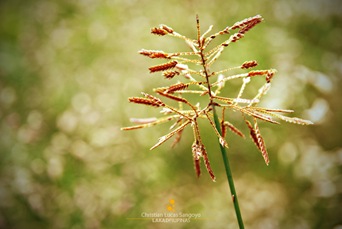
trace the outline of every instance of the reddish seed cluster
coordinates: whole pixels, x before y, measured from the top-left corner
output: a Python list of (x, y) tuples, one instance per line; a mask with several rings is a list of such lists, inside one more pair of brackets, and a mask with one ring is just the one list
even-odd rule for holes
[(204, 144), (203, 146), (203, 157), (206, 168), (212, 180), (215, 181), (216, 179), (216, 178), (211, 168), (208, 156), (206, 151), (204, 147)]
[(147, 98), (137, 97), (130, 97), (129, 100), (131, 102), (138, 104), (150, 105), (151, 106), (160, 107), (161, 105), (161, 104), (155, 101), (151, 100)]
[(171, 35), (174, 32), (173, 29), (165, 25), (160, 25), (159, 29), (158, 27), (155, 27), (151, 28), (151, 33), (156, 35), (163, 36), (170, 33)]
[[(234, 24), (230, 29), (236, 29), (240, 28), (241, 30), (239, 31), (240, 33), (242, 29), (243, 30), (245, 30), (244, 33), (245, 32), (246, 32), (257, 24), (261, 22), (263, 20), (261, 16), (260, 15), (256, 15), (256, 16), (248, 18), (245, 19), (241, 21)], [(248, 29), (246, 30), (245, 29)]]
[(268, 70), (253, 70), (255, 71), (250, 71), (248, 74), (248, 76), (252, 77), (255, 76), (264, 75), (268, 73)]
[(190, 85), (182, 83), (178, 83), (178, 84), (171, 85), (165, 92), (168, 93), (173, 93), (177, 91), (182, 90), (188, 87)]
[(275, 73), (275, 71), (273, 70), (269, 70), (266, 76), (266, 82), (269, 83), (273, 77)]
[(169, 33), (165, 30), (160, 28), (154, 27), (152, 28), (151, 29), (151, 33), (156, 35), (163, 36)]
[(156, 107), (166, 106), (165, 105), (160, 99), (146, 93), (141, 93), (147, 98), (137, 97), (131, 97), (130, 96), (129, 101), (134, 103), (148, 105)]
[(252, 68), (258, 65), (258, 63), (254, 60), (252, 61), (248, 61), (244, 62), (241, 66), (241, 69), (247, 69)]
[(171, 33), (171, 35), (174, 31), (172, 28), (166, 25), (161, 25), (161, 28), (168, 32), (169, 33)]
[(177, 71), (164, 71), (163, 74), (165, 78), (170, 79), (171, 79), (175, 76), (181, 74)]
[(197, 176), (199, 177), (201, 173), (200, 164), (200, 157), (203, 157), (204, 162), (207, 170), (212, 180), (215, 181), (215, 179), (216, 179), (211, 167), (205, 147), (201, 142), (197, 141), (195, 141), (192, 146), (193, 160), (194, 158), (194, 165)]
[(236, 42), (237, 41), (243, 37), (245, 36), (241, 33), (238, 33), (234, 34), (231, 38), (231, 42)]
[(198, 178), (201, 174), (200, 163), (200, 156), (202, 156), (202, 148), (198, 143), (194, 143), (192, 146), (192, 152), (194, 161), (194, 165), (197, 177), (198, 175)]
[(245, 33), (255, 26), (257, 24), (261, 22), (261, 19), (260, 21), (258, 20), (252, 20), (251, 22), (246, 25), (246, 26), (239, 30), (239, 34), (240, 33), (244, 34)]
[(172, 61), (170, 62), (169, 62), (162, 64), (150, 67), (150, 69), (149, 67), (150, 73), (161, 71), (167, 70), (173, 68), (177, 65), (178, 62), (176, 61)]
[(235, 42), (242, 38), (246, 32), (262, 21), (262, 17), (260, 15), (256, 15), (258, 16), (251, 17), (239, 22), (235, 23), (230, 29), (241, 29), (237, 32), (239, 33), (234, 34), (231, 39), (232, 42)]
[(256, 121), (255, 124), (254, 128), (258, 144), (258, 147), (260, 151), (261, 152), (263, 157), (266, 164), (267, 166), (269, 163), (269, 159), (268, 154), (265, 143), (261, 135), (260, 130)]
[(146, 93), (142, 93), (145, 97), (149, 99), (160, 106), (165, 106), (165, 105), (160, 99), (156, 97)]
[(257, 76), (266, 75), (266, 82), (269, 83), (270, 83), (271, 80), (276, 72), (274, 69), (270, 69), (268, 70), (260, 70), (250, 71), (248, 74), (249, 77)]
[(139, 53), (145, 56), (147, 56), (151, 58), (164, 58), (169, 59), (170, 57), (170, 55), (162, 51), (146, 50), (142, 49), (144, 50), (140, 50)]
[(247, 120), (245, 120), (245, 121), (247, 125), (250, 130), (250, 135), (253, 141), (262, 154), (262, 155), (264, 159), (266, 164), (268, 165), (269, 163), (269, 159), (268, 154), (266, 148), (266, 146), (262, 137), (260, 133), (260, 131), (256, 122), (254, 128), (251, 123)]

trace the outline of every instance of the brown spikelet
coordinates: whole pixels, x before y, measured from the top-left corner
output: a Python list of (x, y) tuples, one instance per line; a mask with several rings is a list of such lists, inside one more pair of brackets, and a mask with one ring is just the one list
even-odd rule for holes
[(175, 75), (179, 75), (180, 73), (177, 71), (164, 71), (163, 74), (165, 77), (165, 78), (170, 79), (172, 79)]
[(254, 60), (252, 61), (248, 61), (244, 62), (241, 66), (241, 69), (245, 69), (252, 68), (258, 65), (258, 63)]
[[(231, 42), (235, 42), (244, 37), (244, 34), (240, 33), (234, 33), (236, 34), (232, 35), (231, 40)], [(226, 46), (228, 46), (228, 44), (223, 45)]]
[(250, 71), (248, 74), (249, 77), (257, 76), (266, 75), (266, 82), (269, 83), (273, 77), (276, 72), (276, 70), (274, 69), (270, 69), (268, 70), (258, 70)]
[(266, 77), (266, 82), (269, 83), (273, 77), (276, 72), (276, 70), (272, 69), (268, 71)]
[(129, 100), (129, 102), (133, 102), (134, 103), (148, 105), (158, 107), (163, 106), (163, 105), (162, 101), (161, 103), (157, 101), (149, 99), (149, 98), (133, 97), (128, 98)]
[(223, 124), (226, 129), (228, 128), (234, 133), (241, 137), (245, 138), (245, 135), (238, 129), (232, 124), (230, 122), (226, 121), (223, 123)]
[(266, 164), (267, 166), (269, 163), (269, 158), (265, 143), (260, 133), (259, 127), (258, 126), (256, 121), (255, 119), (255, 123), (254, 127), (255, 133), (259, 148), (261, 152), (263, 157)]
[(196, 173), (196, 174), (198, 178), (201, 174), (200, 164), (200, 160), (195, 158), (194, 159), (194, 166)]
[(256, 70), (248, 72), (248, 76), (252, 77), (255, 76), (266, 75), (267, 74), (269, 70)]
[(195, 141), (192, 146), (192, 153), (194, 161), (194, 166), (197, 177), (199, 177), (201, 175), (200, 162), (200, 157), (204, 156), (202, 154), (202, 150), (198, 142), (196, 141)]
[(172, 28), (166, 25), (161, 25), (160, 27), (169, 33), (171, 33), (171, 35), (174, 31)]
[(194, 161), (194, 165), (195, 171), (198, 177), (199, 177), (201, 173), (200, 166), (200, 158), (203, 157), (206, 168), (212, 180), (215, 181), (215, 179), (216, 179), (211, 167), (208, 157), (205, 147), (201, 142), (197, 141), (195, 141), (192, 146), (192, 152)]
[(248, 120), (245, 120), (246, 123), (250, 131), (250, 136), (255, 144), (258, 148), (260, 150), (261, 150), (259, 145), (255, 130), (252, 125)]
[(216, 179), (211, 167), (207, 153), (205, 149), (204, 145), (202, 145), (202, 153), (205, 165), (208, 172), (213, 182), (214, 180), (214, 183)]
[(250, 135), (253, 141), (262, 154), (263, 157), (266, 164), (268, 165), (269, 163), (269, 159), (267, 151), (266, 146), (262, 137), (260, 133), (259, 126), (258, 128), (257, 122), (258, 121), (254, 120), (255, 123), (253, 128), (252, 124), (247, 120), (245, 120), (245, 121), (247, 125), (250, 130)]
[(142, 93), (144, 96), (157, 104), (159, 104), (159, 106), (165, 106), (165, 104), (158, 98), (149, 94), (142, 92)]
[(156, 35), (163, 36), (169, 33), (164, 29), (155, 27), (154, 27), (152, 28), (151, 29), (151, 33)]
[(169, 59), (171, 56), (168, 54), (162, 51), (148, 50), (143, 49), (139, 51), (139, 54), (150, 57), (151, 58), (164, 58)]
[(225, 138), (227, 129), (227, 126), (226, 126), (224, 121), (223, 120), (220, 122), (221, 134), (223, 138)]
[(254, 19), (256, 20), (253, 20), (244, 27), (239, 30), (239, 34), (240, 33), (244, 34), (256, 25), (262, 21), (263, 20), (257, 20), (257, 18)]
[(174, 93), (176, 91), (182, 90), (188, 87), (189, 85), (190, 84), (179, 83), (177, 84), (172, 85), (164, 92), (167, 93)]
[(247, 18), (241, 21), (235, 23), (230, 29), (238, 29), (239, 27), (240, 31), (238, 32), (241, 32), (241, 30), (247, 30), (243, 32), (246, 32), (257, 24), (261, 22), (263, 20), (261, 16), (259, 15), (255, 15), (257, 16)]
[(177, 65), (178, 62), (176, 61), (172, 61), (162, 64), (150, 67), (150, 69), (149, 67), (150, 73), (161, 71), (167, 70), (173, 68)]

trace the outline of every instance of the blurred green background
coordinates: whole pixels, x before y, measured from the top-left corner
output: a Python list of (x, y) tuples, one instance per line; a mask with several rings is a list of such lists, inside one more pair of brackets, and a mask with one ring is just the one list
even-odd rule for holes
[[(213, 183), (205, 172), (198, 180), (194, 172), (190, 146), (192, 142), (191, 130), (187, 129), (180, 144), (171, 150), (171, 140), (152, 152), (148, 150), (168, 129), (168, 125), (129, 132), (120, 131), (121, 127), (129, 125), (129, 117), (149, 117), (158, 115), (158, 110), (128, 103), (127, 97), (140, 95), (140, 91), (151, 92), (153, 87), (170, 84), (158, 74), (150, 75), (147, 68), (157, 62), (136, 54), (139, 49), (163, 49), (167, 51), (188, 51), (183, 42), (172, 38), (152, 36), (149, 29), (162, 23), (170, 26), (180, 33), (195, 38), (196, 34), (195, 14), (199, 14), (203, 31), (212, 24), (214, 33), (247, 17), (261, 14), (265, 21), (246, 34), (245, 38), (227, 48), (215, 66), (219, 69), (238, 65), (247, 60), (258, 60), (260, 69), (274, 68), (278, 70), (269, 93), (262, 102), (263, 106), (296, 110), (293, 115), (315, 121), (315, 126), (301, 126), (284, 123), (278, 126), (261, 122), (260, 127), (269, 151), (271, 163), (267, 167), (260, 154), (248, 137), (244, 140), (231, 134), (228, 137), (230, 160), (246, 228), (328, 228), (341, 229), (342, 155), (342, 109), (341, 105), (342, 47), (342, 9), (339, 1), (282, 0), (236, 1), (173, 0), (165, 1), (139, 0), (18, 1), (0, 1), (0, 228), (60, 228), (238, 228), (224, 169), (216, 138), (204, 121), (201, 129), (217, 181)], [(185, 223), (154, 223), (145, 219), (137, 219), (145, 212), (167, 212), (168, 201), (173, 199), (175, 212), (201, 213), (201, 219)], [(242, 119), (230, 120), (238, 126), (243, 126)], [(248, 131), (242, 128), (247, 136)]]

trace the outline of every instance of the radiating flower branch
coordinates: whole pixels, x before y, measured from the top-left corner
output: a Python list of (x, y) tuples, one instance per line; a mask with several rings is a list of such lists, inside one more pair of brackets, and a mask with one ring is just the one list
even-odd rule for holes
[[(213, 26), (211, 26), (202, 35), (198, 16), (197, 19), (197, 37), (192, 39), (178, 33), (172, 28), (166, 25), (151, 28), (151, 33), (160, 36), (171, 36), (182, 40), (188, 45), (190, 50), (168, 53), (161, 50), (149, 50), (143, 49), (138, 52), (142, 55), (154, 59), (165, 59), (165, 62), (148, 68), (151, 74), (160, 73), (166, 79), (178, 78), (179, 83), (153, 89), (155, 95), (143, 93), (143, 97), (129, 97), (130, 102), (160, 109), (161, 118), (132, 118), (131, 121), (137, 125), (122, 128), (122, 130), (133, 130), (158, 125), (164, 123), (171, 122), (170, 132), (160, 138), (151, 150), (156, 148), (171, 138), (175, 138), (172, 147), (176, 145), (181, 139), (184, 129), (190, 126), (193, 131), (194, 141), (191, 148), (195, 171), (197, 176), (201, 176), (201, 167), (200, 162), (202, 157), (206, 170), (214, 182), (216, 178), (209, 162), (208, 153), (202, 141), (198, 120), (206, 119), (218, 138), (223, 158), (235, 208), (240, 228), (244, 228), (228, 160), (225, 150), (228, 146), (226, 139), (228, 130), (237, 135), (245, 138), (244, 133), (230, 122), (225, 115), (226, 110), (232, 110), (241, 114), (242, 122), (246, 124), (249, 134), (267, 165), (270, 161), (265, 142), (260, 132), (259, 121), (263, 121), (278, 125), (280, 120), (295, 124), (306, 125), (313, 124), (310, 121), (285, 115), (293, 112), (292, 110), (267, 108), (258, 106), (262, 98), (270, 89), (272, 80), (276, 73), (276, 69), (249, 70), (258, 66), (257, 60), (248, 60), (238, 66), (227, 68), (217, 71), (211, 71), (212, 64), (219, 59), (224, 50), (230, 45), (244, 38), (246, 33), (264, 20), (259, 14), (238, 22), (210, 35)], [(244, 93), (255, 77), (264, 77), (264, 83), (259, 89), (255, 96), (251, 98), (244, 97)], [(232, 98), (218, 95), (228, 86), (229, 81), (241, 80), (241, 87)], [(227, 36), (226, 40), (208, 50), (208, 47), (218, 36)], [(199, 100), (204, 97), (208, 97), (208, 101), (204, 106), (200, 105)], [(238, 69), (248, 71), (230, 75), (229, 72)], [(198, 95), (198, 101), (191, 102), (188, 96)], [(222, 116), (218, 117), (216, 109), (221, 109)]]
[[(167, 99), (181, 103), (176, 107), (169, 105), (163, 99), (144, 93), (145, 97), (133, 97), (129, 98), (129, 102), (156, 107), (162, 107), (161, 113), (167, 117), (148, 119), (142, 124), (136, 126), (121, 128), (124, 130), (130, 130), (148, 127), (171, 121), (175, 122), (172, 126), (172, 131), (168, 134), (160, 138), (158, 142), (152, 149), (160, 145), (176, 134), (179, 143), (184, 128), (189, 125), (193, 126), (197, 126), (198, 119), (207, 119), (210, 125), (218, 136), (222, 145), (227, 147), (228, 145), (225, 139), (227, 129), (240, 136), (244, 136), (243, 132), (229, 122), (223, 114), (220, 120), (224, 137), (220, 135), (212, 120), (212, 105), (224, 110), (229, 109), (240, 112), (250, 132), (251, 138), (261, 152), (267, 165), (269, 162), (268, 154), (258, 126), (258, 120), (279, 124), (277, 119), (296, 124), (306, 125), (313, 124), (309, 121), (294, 117), (285, 116), (280, 113), (291, 113), (291, 110), (263, 108), (257, 106), (261, 99), (268, 91), (271, 85), (271, 81), (276, 72), (274, 69), (258, 70), (254, 70), (244, 73), (224, 76), (224, 74), (234, 69), (251, 69), (258, 65), (257, 61), (253, 60), (244, 62), (239, 66), (229, 68), (211, 72), (210, 67), (220, 56), (223, 51), (232, 43), (236, 42), (243, 38), (247, 32), (263, 20), (259, 14), (255, 16), (248, 18), (229, 26), (218, 32), (208, 35), (213, 26), (210, 26), (208, 30), (201, 35), (199, 21), (197, 24), (198, 35), (196, 39), (191, 39), (176, 32), (170, 26), (162, 25), (151, 29), (151, 33), (160, 36), (171, 36), (184, 40), (192, 51), (168, 53), (161, 50), (149, 50), (143, 49), (139, 51), (140, 54), (153, 59), (156, 58), (170, 60), (162, 64), (156, 65), (149, 68), (151, 74), (161, 72), (164, 77), (168, 79), (176, 77), (176, 75), (181, 82), (169, 86), (153, 89), (156, 94)], [(242, 98), (247, 85), (255, 77), (265, 77), (265, 83), (259, 90), (254, 98)], [(228, 81), (242, 79), (242, 84), (235, 98), (222, 97), (217, 95), (226, 87)], [(208, 95), (209, 101), (207, 105), (201, 108), (198, 104), (192, 104), (185, 96), (191, 94), (197, 94), (200, 96)], [(228, 35), (228, 39), (211, 49), (207, 50), (208, 45), (217, 37)], [(194, 140), (198, 145), (202, 145), (199, 130), (194, 133)], [(202, 69), (190, 69), (188, 64), (198, 65), (202, 66)], [(247, 120), (246, 116), (252, 116), (253, 125)], [(198, 154), (194, 159), (203, 158), (202, 154)], [(199, 175), (198, 169), (195, 165), (196, 174)], [(184, 104), (189, 110), (184, 109)], [(237, 30), (234, 34), (230, 32)], [(197, 59), (192, 58), (197, 55)], [(213, 92), (212, 88), (217, 88)], [(209, 159), (205, 163), (209, 164)], [(216, 80), (213, 77), (218, 76)]]

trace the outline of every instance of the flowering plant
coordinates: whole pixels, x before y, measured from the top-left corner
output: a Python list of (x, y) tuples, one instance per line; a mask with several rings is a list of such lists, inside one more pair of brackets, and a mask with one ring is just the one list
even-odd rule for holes
[[(260, 152), (266, 164), (270, 162), (265, 142), (259, 130), (259, 120), (275, 124), (279, 124), (278, 120), (304, 125), (313, 124), (309, 120), (286, 116), (281, 113), (292, 113), (292, 110), (266, 108), (258, 106), (260, 100), (270, 89), (272, 79), (276, 73), (275, 69), (259, 70), (249, 70), (259, 64), (254, 60), (246, 61), (239, 66), (228, 68), (218, 71), (211, 71), (211, 66), (228, 46), (242, 39), (248, 31), (264, 20), (259, 14), (238, 22), (210, 35), (213, 25), (201, 35), (199, 19), (197, 15), (197, 39), (191, 39), (178, 33), (168, 26), (162, 25), (151, 29), (151, 34), (162, 36), (171, 36), (184, 40), (189, 47), (191, 51), (169, 53), (159, 50), (139, 50), (140, 54), (153, 59), (166, 59), (165, 63), (149, 67), (150, 73), (161, 73), (167, 80), (178, 76), (179, 82), (171, 85), (154, 89), (155, 95), (142, 92), (143, 97), (130, 97), (129, 101), (133, 103), (162, 108), (160, 112), (163, 116), (159, 118), (149, 118), (145, 119), (135, 118), (130, 120), (137, 125), (122, 128), (122, 130), (133, 130), (152, 126), (168, 122), (173, 122), (169, 133), (161, 137), (151, 150), (159, 146), (174, 136), (173, 146), (180, 141), (183, 131), (188, 126), (192, 127), (194, 139), (192, 146), (192, 155), (197, 176), (201, 175), (200, 161), (203, 157), (205, 166), (212, 180), (215, 181), (215, 176), (210, 164), (207, 152), (202, 140), (198, 123), (198, 119), (206, 119), (218, 138), (226, 169), (227, 175), (240, 228), (243, 226), (234, 185), (225, 148), (229, 148), (226, 139), (227, 129), (242, 137), (246, 137), (240, 130), (227, 120), (226, 110), (232, 110), (241, 114), (242, 119), (249, 130), (250, 136)], [(245, 87), (256, 77), (264, 77), (265, 81), (253, 98), (244, 98)], [(240, 79), (242, 85), (234, 98), (220, 96), (220, 92), (224, 90), (227, 82)], [(201, 106), (199, 101), (191, 102), (189, 97), (195, 95), (208, 97), (207, 103)], [(228, 39), (210, 49), (208, 47), (216, 37), (228, 35)], [(229, 71), (238, 69), (247, 70), (245, 73), (226, 75)], [(216, 109), (221, 109), (221, 114), (219, 118)], [(198, 69), (192, 68), (200, 65)], [(171, 104), (172, 100), (176, 104)]]

